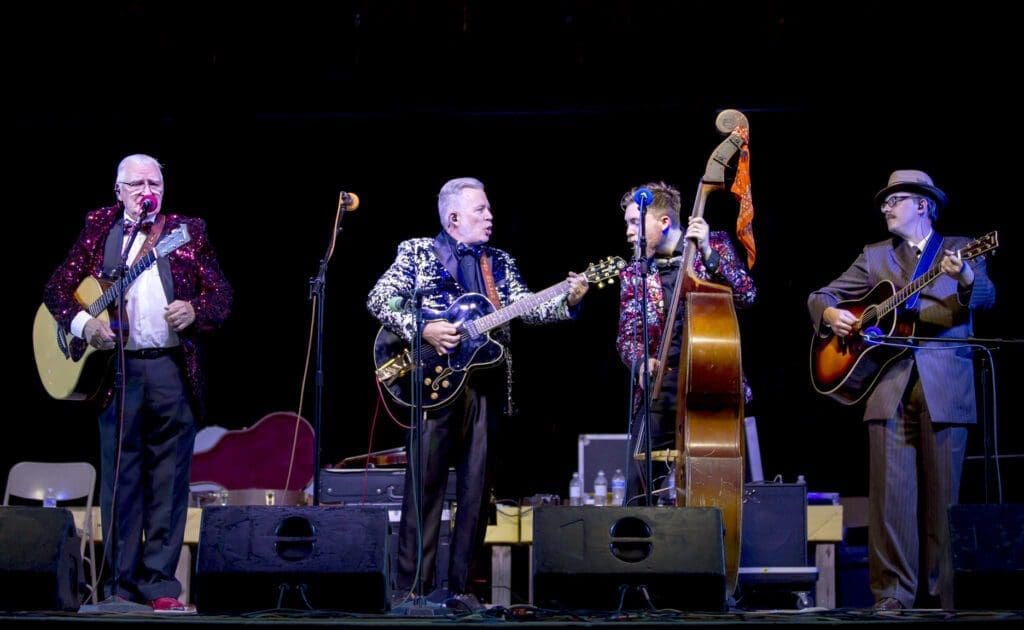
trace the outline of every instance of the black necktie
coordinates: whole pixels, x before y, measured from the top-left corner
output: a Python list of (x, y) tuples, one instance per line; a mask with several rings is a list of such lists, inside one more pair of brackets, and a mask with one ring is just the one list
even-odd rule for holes
[(482, 250), (481, 246), (471, 246), (460, 243), (456, 243), (455, 252), (458, 259), (459, 281), (468, 292), (483, 293), (486, 291), (480, 271), (479, 260)]

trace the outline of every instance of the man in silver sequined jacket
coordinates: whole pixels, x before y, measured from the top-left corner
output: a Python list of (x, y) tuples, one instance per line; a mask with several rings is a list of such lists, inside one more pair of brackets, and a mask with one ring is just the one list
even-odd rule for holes
[[(423, 309), (443, 311), (468, 292), (499, 299), (496, 308), (506, 307), (531, 295), (518, 270), (515, 259), (506, 252), (486, 245), (492, 233), (493, 215), (482, 183), (470, 177), (449, 180), (439, 192), (438, 207), (442, 230), (436, 237), (411, 239), (399, 244), (396, 259), (368, 295), (367, 309), (386, 329), (411, 343), (415, 332), (415, 315), (410, 309), (394, 308), (398, 303), (410, 303), (415, 291), (421, 296)], [(503, 370), (482, 369), (471, 372), (462, 391), (450, 404), (428, 410), (421, 439), (424, 475), (422, 515), (422, 583), (426, 592), (433, 586), (440, 525), (449, 466), (454, 466), (458, 475), (456, 498), (458, 507), (451, 540), (447, 590), (440, 582), (430, 600), (449, 601), (466, 595), (469, 569), (483, 543), (492, 478), (492, 450), (506, 385)], [(417, 529), (411, 464), (407, 470), (399, 539), (396, 586), (399, 596), (414, 588), (417, 560)], [(569, 273), (568, 291), (521, 315), (526, 323), (535, 324), (570, 319), (588, 287), (585, 276)], [(457, 348), (460, 339), (458, 327), (445, 319), (424, 322), (421, 339), (441, 356)], [(493, 337), (504, 345), (509, 341), (508, 327), (496, 330)]]

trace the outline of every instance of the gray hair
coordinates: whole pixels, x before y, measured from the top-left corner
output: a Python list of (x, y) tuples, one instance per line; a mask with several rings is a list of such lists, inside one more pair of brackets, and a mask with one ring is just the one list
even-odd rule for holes
[(464, 188), (470, 188), (484, 190), (484, 184), (475, 178), (468, 177), (460, 178), (452, 179), (445, 183), (438, 194), (438, 209), (440, 221), (443, 228), (447, 228), (448, 225), (446, 220), (453, 207), (456, 198)]
[(156, 166), (162, 175), (162, 166), (156, 158), (145, 154), (132, 154), (123, 158), (118, 165), (116, 173), (115, 185), (123, 181), (124, 171), (129, 163), (150, 163)]

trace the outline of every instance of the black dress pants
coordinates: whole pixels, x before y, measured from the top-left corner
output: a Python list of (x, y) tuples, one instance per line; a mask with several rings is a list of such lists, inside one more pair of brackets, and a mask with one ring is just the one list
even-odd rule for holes
[(416, 471), (412, 458), (407, 466), (399, 539), (396, 589), (411, 590), (416, 587), (418, 533), (422, 534), (423, 557), (420, 566), (424, 595), (442, 584), (435, 584), (435, 567), (445, 490), (450, 467), (454, 466), (457, 477), (456, 490), (457, 505), (452, 535), (447, 587), (453, 593), (466, 593), (470, 568), (484, 541), (492, 480), (490, 443), (494, 440), (504, 392), (503, 383), (493, 375), (504, 372), (498, 368), (472, 375), (462, 395), (452, 404), (429, 412), (424, 423), (420, 450), (423, 464), (422, 528), (418, 526), (415, 484)]
[[(119, 450), (117, 426), (120, 416), (116, 398), (99, 416), (102, 466), (101, 481), (101, 508), (107, 570), (102, 589), (105, 597), (115, 595), (144, 603), (162, 597), (179, 597), (182, 587), (175, 575), (184, 535), (188, 504), (190, 469), (194, 442), (195, 424), (180, 363), (180, 355), (174, 352), (154, 358), (127, 358), (125, 368), (126, 380), (124, 422)], [(112, 563), (115, 545), (117, 566)]]

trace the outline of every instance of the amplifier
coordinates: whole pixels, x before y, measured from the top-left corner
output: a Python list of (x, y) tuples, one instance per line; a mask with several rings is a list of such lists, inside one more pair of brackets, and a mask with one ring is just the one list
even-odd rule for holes
[[(375, 468), (371, 469), (322, 469), (320, 479), (320, 504), (350, 504), (354, 503), (365, 504), (396, 504), (401, 505), (404, 493), (405, 475), (405, 468)], [(456, 475), (453, 467), (449, 471), (444, 502), (454, 502), (456, 498)]]
[(807, 567), (807, 492), (805, 483), (746, 483), (744, 489), (742, 520), (741, 565), (745, 567)]

